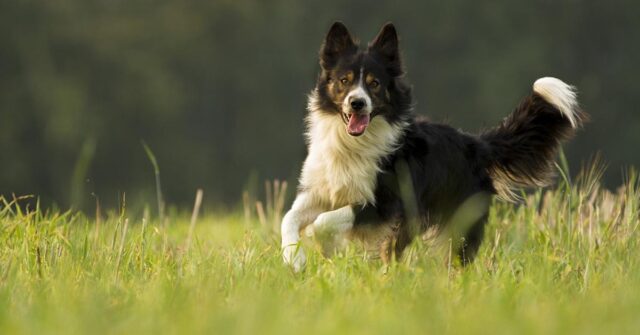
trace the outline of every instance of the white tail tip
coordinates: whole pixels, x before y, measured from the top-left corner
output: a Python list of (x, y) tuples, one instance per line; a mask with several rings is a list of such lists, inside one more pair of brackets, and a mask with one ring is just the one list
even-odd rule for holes
[(559, 79), (551, 77), (544, 77), (535, 81), (533, 85), (533, 90), (551, 104), (558, 108), (563, 115), (569, 120), (573, 128), (576, 128), (580, 122), (578, 112), (577, 93), (575, 87), (567, 84)]

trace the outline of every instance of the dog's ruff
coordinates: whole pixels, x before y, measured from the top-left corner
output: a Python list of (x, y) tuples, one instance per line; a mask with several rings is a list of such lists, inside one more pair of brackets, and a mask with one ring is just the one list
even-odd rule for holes
[[(309, 152), (302, 169), (300, 184), (301, 191), (291, 209), (285, 216), (282, 225), (282, 238), (283, 256), (286, 263), (293, 265), (295, 270), (300, 270), (306, 261), (304, 251), (297, 245), (300, 239), (299, 232), (313, 222), (313, 228), (308, 229), (309, 235), (314, 235), (313, 231), (334, 231), (341, 234), (347, 234), (352, 226), (354, 217), (350, 205), (361, 206), (367, 203), (375, 204), (374, 194), (376, 175), (380, 172), (379, 160), (388, 155), (395, 149), (406, 124), (391, 125), (383, 119), (375, 118), (361, 137), (353, 137), (345, 132), (345, 126), (340, 119), (323, 113), (317, 105), (317, 92), (313, 91), (309, 97), (307, 125), (308, 129), (306, 134)], [(344, 214), (349, 207), (350, 216)], [(310, 215), (302, 215), (301, 212), (313, 213)], [(314, 215), (322, 214), (315, 220)], [(337, 208), (341, 208), (332, 212), (327, 212)]]
[(374, 192), (376, 175), (380, 172), (379, 163), (380, 159), (390, 154), (396, 147), (406, 124), (391, 125), (385, 120), (381, 118), (374, 118), (364, 134), (358, 137), (350, 136), (345, 130), (345, 126), (339, 118), (325, 113), (315, 104), (317, 92), (313, 92), (310, 97), (309, 114), (307, 119), (309, 152), (302, 169), (300, 181), (300, 187), (326, 209), (338, 208), (347, 205), (362, 205), (366, 203), (375, 204)]

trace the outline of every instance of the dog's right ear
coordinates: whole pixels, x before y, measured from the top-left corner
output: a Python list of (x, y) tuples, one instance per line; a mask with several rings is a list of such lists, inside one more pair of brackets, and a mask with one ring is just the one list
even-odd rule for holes
[(345, 54), (354, 53), (357, 51), (357, 47), (346, 26), (342, 22), (336, 21), (331, 27), (320, 50), (320, 64), (323, 69), (328, 70), (334, 67), (337, 63), (339, 57)]

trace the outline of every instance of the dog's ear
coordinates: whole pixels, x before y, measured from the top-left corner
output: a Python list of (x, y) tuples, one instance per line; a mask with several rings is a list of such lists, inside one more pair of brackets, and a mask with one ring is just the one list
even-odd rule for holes
[(337, 63), (340, 56), (345, 54), (354, 53), (357, 51), (357, 47), (346, 26), (341, 22), (335, 22), (331, 27), (320, 50), (320, 65), (326, 70), (333, 68)]
[(399, 44), (397, 32), (393, 24), (388, 21), (382, 28), (373, 41), (369, 43), (369, 51), (379, 57), (386, 65), (387, 69), (393, 77), (398, 76), (403, 73), (399, 49)]

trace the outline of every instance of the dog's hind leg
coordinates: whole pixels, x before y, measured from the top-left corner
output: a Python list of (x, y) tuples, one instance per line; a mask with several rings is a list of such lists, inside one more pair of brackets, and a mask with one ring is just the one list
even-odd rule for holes
[(407, 246), (412, 242), (415, 237), (415, 235), (407, 225), (406, 222), (404, 222), (394, 227), (393, 232), (390, 236), (381, 243), (380, 248), (380, 257), (384, 264), (388, 265), (393, 260), (399, 260)]
[(487, 222), (487, 215), (485, 215), (472, 224), (471, 226), (464, 236), (464, 237), (458, 251), (458, 256), (463, 266), (467, 266), (474, 260), (476, 256), (480, 246), (483, 239), (484, 232), (484, 228)]

